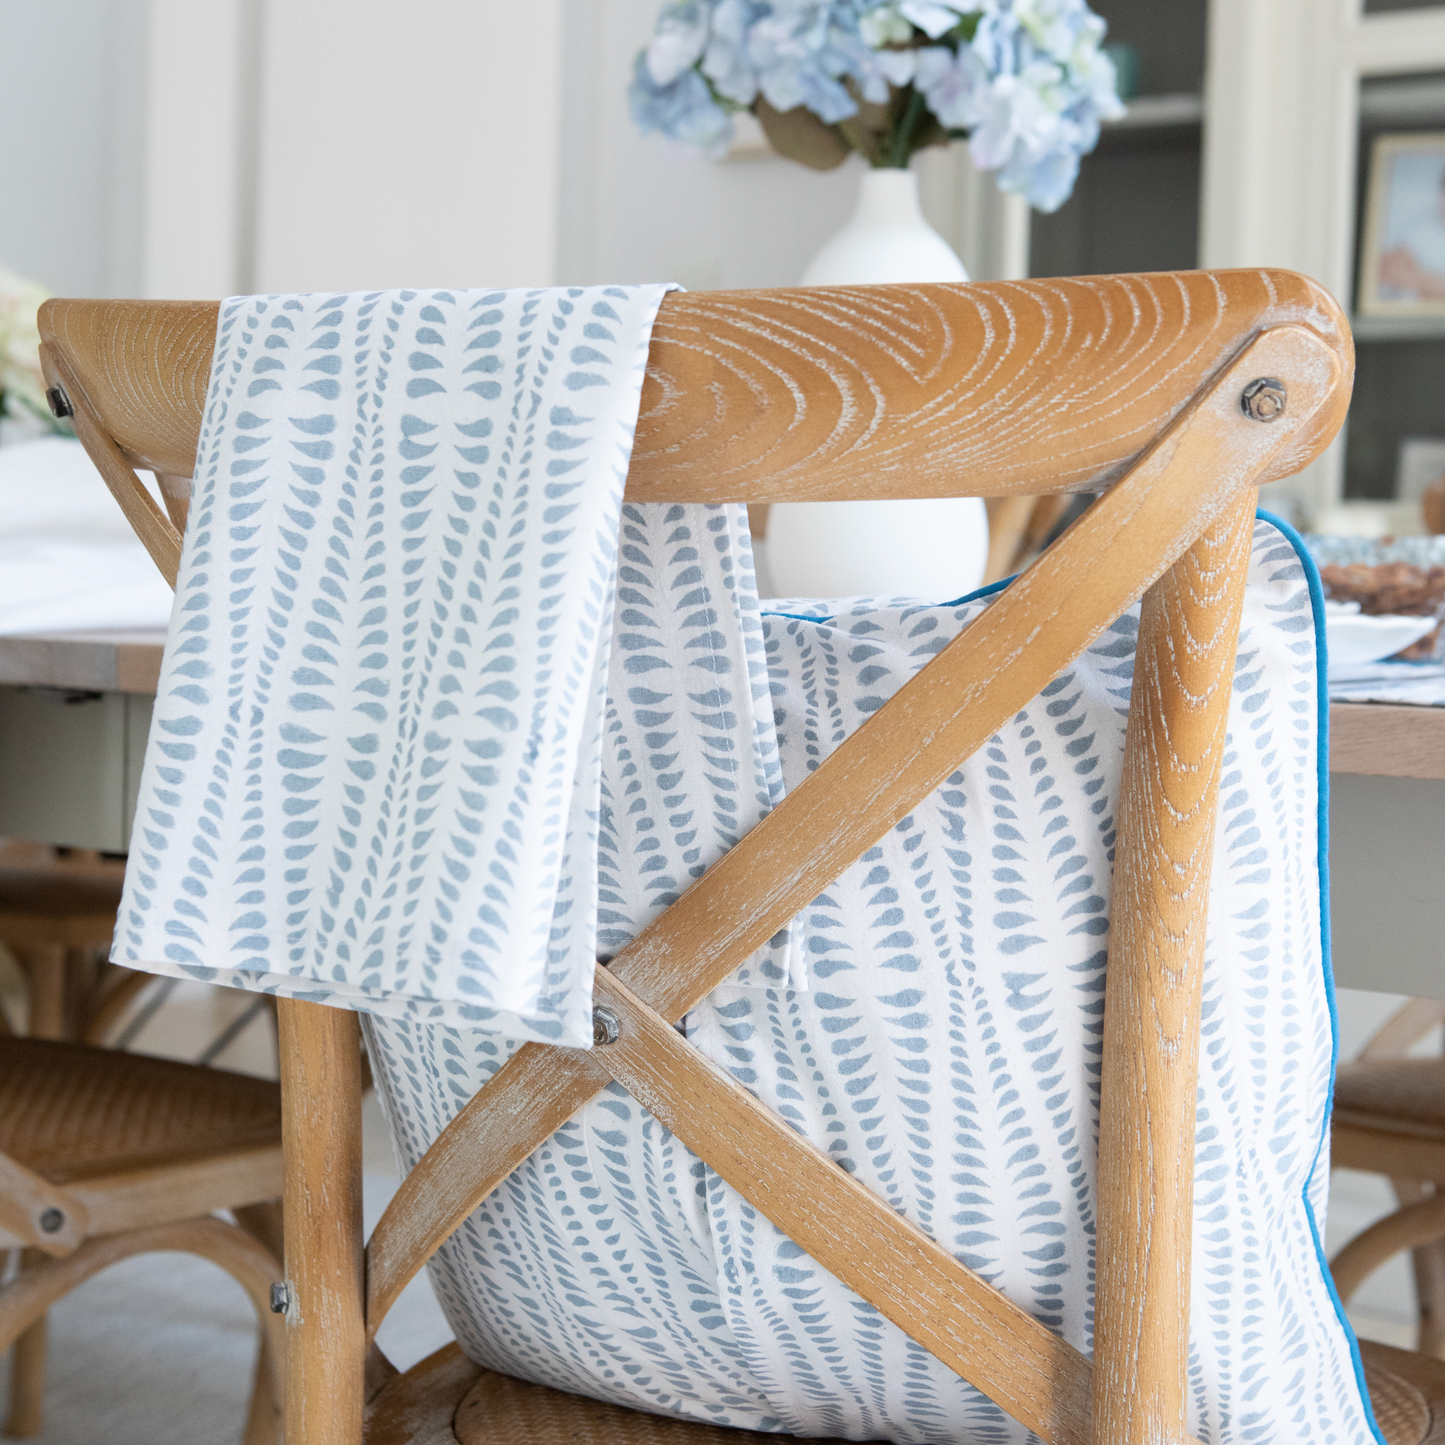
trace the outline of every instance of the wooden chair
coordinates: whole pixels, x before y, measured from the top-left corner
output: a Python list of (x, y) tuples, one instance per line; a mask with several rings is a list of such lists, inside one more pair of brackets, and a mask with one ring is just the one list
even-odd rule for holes
[[(135, 996), (154, 980), (142, 973), (110, 964), (107, 959), (121, 893), (123, 867), (86, 850), (58, 850), (45, 845), (8, 840), (0, 843), (0, 941), (24, 973), (28, 996), (27, 1036), (38, 1039), (101, 1041)], [(47, 1327), (43, 1315), (16, 1340), (12, 1357), (8, 1434), (26, 1436), (40, 1430), (47, 1359)], [(22, 1252), (22, 1264), (37, 1265), (46, 1257), (42, 1251)], [(15, 1032), (11, 1022), (0, 1008), (0, 1036)]]
[[(35, 1037), (100, 1042), (134, 997), (151, 981), (146, 975), (107, 963), (123, 877), (123, 864), (86, 851), (61, 852), (45, 845), (0, 841), (0, 943), (13, 955), (26, 977), (29, 999), (28, 1035)], [(0, 1010), (0, 1032), (14, 1031)]]
[[(267, 1303), (277, 1267), (276, 1199), (281, 1186), (280, 1091), (267, 1081), (176, 1062), (48, 1040), (0, 1038), (0, 1248), (25, 1250), (24, 1269), (0, 1294), (0, 1350), (16, 1345), (7, 1435), (28, 1437), (41, 1430), (46, 1350), (44, 1314), (57, 1300), (112, 1263), (155, 1250), (178, 1250), (206, 1257), (228, 1271), (247, 1291), (258, 1309), (262, 1339), (245, 1445), (273, 1445), (278, 1439), (281, 1358), (285, 1343)], [(232, 1209), (245, 1228), (213, 1216), (220, 1209)]]
[(1332, 1165), (1387, 1175), (1402, 1206), (1353, 1238), (1330, 1263), (1339, 1294), (1347, 1302), (1365, 1278), (1395, 1253), (1411, 1250), (1419, 1310), (1418, 1351), (1445, 1360), (1445, 1057), (1409, 1057), (1411, 1046), (1445, 1021), (1445, 1001), (1414, 999), (1397, 1011), (1368, 1042), (1355, 1061), (1338, 1070), (1332, 1126)]
[[(159, 1249), (180, 1249), (210, 1258), (234, 1275), (256, 1300), (263, 1328), (275, 1336), (259, 1360), (246, 1435), (247, 1445), (270, 1445), (277, 1439), (281, 1340), (265, 1302), (279, 1255), (280, 1105), (276, 1085), (244, 1076), (94, 1048), (152, 976), (105, 963), (120, 896), (120, 868), (90, 857), (56, 857), (51, 849), (10, 844), (0, 854), (0, 939), (20, 961), (30, 987), (29, 1033), (22, 1039), (0, 1028), (0, 1249), (21, 1251), (21, 1275), (0, 1294), (0, 1348), (13, 1349), (7, 1436), (26, 1438), (41, 1433), (48, 1352), (47, 1308), (98, 1271), (133, 1255)], [(217, 1208), (234, 1209), (243, 1229), (210, 1216)]]
[[(187, 1092), (187, 1076), (156, 1072), (146, 1060), (128, 1068), (89, 1052), (7, 1049), (2, 1037), (15, 1031), (0, 1008), (0, 1077), (19, 1068), (34, 1069), (33, 1088), (1, 1105), (0, 1149), (55, 1184), (104, 1168), (113, 1148), (140, 1147), (154, 1166), (196, 1153), (249, 1149), (252, 1142), (249, 1119), (256, 1102), (248, 1081), (234, 1086), (231, 1075), (215, 1073), (201, 1081), (202, 1095), (214, 1103), (214, 1113), (176, 1120), (166, 1100), (171, 1091)], [(26, 1038), (103, 1045), (140, 993), (157, 982), (154, 976), (108, 962), (125, 867), (87, 850), (58, 850), (38, 843), (0, 842), (0, 941), (20, 965), (29, 990)], [(7, 1434), (24, 1438), (40, 1432), (48, 1361), (48, 1322), (42, 1313), (13, 1341)], [(279, 1193), (274, 1167), (232, 1198), (266, 1245), (279, 1256), (279, 1213), (271, 1203), (251, 1199), (257, 1188), (272, 1199)], [(274, 1392), (269, 1381), (261, 1384), (254, 1403), (251, 1439), (261, 1445), (275, 1434)], [(61, 1154), (50, 1153), (35, 1124), (47, 1109), (59, 1109), (70, 1125)], [(21, 1268), (36, 1269), (50, 1256), (41, 1248), (21, 1248)], [(112, 1138), (108, 1112), (123, 1098), (137, 1110), (118, 1115), (121, 1133)], [(269, 1099), (274, 1147), (279, 1141), (279, 1101)], [(87, 1097), (101, 1098), (104, 1108), (90, 1108)], [(158, 1118), (164, 1134), (154, 1137)]]
[[(588, 1053), (527, 1044), (455, 1118), (401, 1188), (365, 1247), (360, 1229), (357, 1017), (302, 1001), (281, 1001), (287, 1312), (287, 1439), (294, 1445), (414, 1441), (709, 1441), (725, 1432), (596, 1403), (484, 1372), (449, 1347), (398, 1378), (373, 1344), (378, 1324), (405, 1284), (479, 1203), (587, 1099), (615, 1080), (821, 1264), (1050, 1445), (1187, 1441), (1185, 1389), (1195, 1094), (1207, 889), (1227, 703), (1257, 485), (1301, 468), (1336, 434), (1347, 404), (1353, 356), (1344, 317), (1325, 291), (1290, 273), (1253, 271), (990, 284), (668, 295), (656, 323), (626, 496), (635, 501), (745, 502), (1109, 490), (1025, 574), (596, 977), (600, 1044)], [(929, 1240), (691, 1048), (672, 1025), (990, 737), (1141, 594), (1145, 595), (1125, 756), (1106, 1005), (1100, 1133), (1095, 1354), (1091, 1362)], [(175, 581), (185, 478), (193, 471), (217, 318), (215, 304), (50, 301), (41, 311), (43, 365), (56, 397), (164, 574)], [(1445, 1431), (1445, 1387), (1428, 1360), (1366, 1348), (1375, 1402), (1393, 1445), (1416, 1445)], [(139, 485), (133, 466), (155, 469), (174, 504), (168, 521)]]

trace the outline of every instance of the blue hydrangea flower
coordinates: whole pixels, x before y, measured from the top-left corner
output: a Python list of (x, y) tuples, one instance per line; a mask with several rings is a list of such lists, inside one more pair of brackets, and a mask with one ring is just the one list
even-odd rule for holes
[(1054, 211), (1069, 196), (1077, 175), (1079, 156), (1096, 145), (1101, 119), (1122, 114), (1112, 62), (1099, 48), (1105, 24), (1082, 0), (994, 0), (980, 14), (973, 41), (955, 51), (939, 46), (919, 50), (913, 83), (926, 95), (931, 110), (950, 129), (968, 131), (971, 156), (980, 169), (997, 171), (1000, 187), (1021, 193), (1040, 211)]
[[(671, 0), (659, 17), (653, 40), (639, 60), (629, 94), (638, 125), (715, 154), (724, 149), (732, 133), (731, 110), (754, 108), (760, 97), (780, 112), (803, 106), (832, 126), (857, 114), (860, 100), (878, 103), (911, 86), (945, 130), (968, 136), (974, 162), (1043, 211), (1057, 209), (1073, 188), (1080, 155), (1096, 145), (1101, 120), (1122, 113), (1112, 64), (1099, 48), (1106, 27), (1083, 0)], [(874, 164), (905, 164), (918, 135), (916, 106), (903, 106), (893, 111), (904, 131), (870, 154)], [(850, 131), (842, 132), (852, 145), (870, 144)]]
[(668, 84), (660, 85), (653, 79), (645, 53), (637, 58), (629, 94), (630, 113), (634, 122), (644, 134), (655, 131), (711, 155), (724, 155), (734, 129), (732, 118), (715, 100), (706, 80), (693, 68), (686, 69)]
[[(847, 42), (849, 36), (832, 25), (832, 10), (844, 8), (833, 4), (782, 0), (770, 6), (770, 13), (755, 20), (747, 33), (746, 54), (757, 78), (758, 89), (773, 108), (784, 112), (804, 104), (829, 125), (857, 113), (857, 105), (840, 81), (855, 72)], [(881, 98), (887, 98), (886, 82), (881, 85)]]
[(900, 15), (914, 25), (930, 38), (935, 40), (957, 25), (967, 16), (977, 13), (980, 7), (976, 5), (946, 3), (942, 0), (898, 0), (897, 9)]
[(710, 6), (703, 0), (682, 0), (667, 6), (659, 17), (653, 37), (645, 52), (648, 75), (657, 87), (667, 87), (698, 62), (707, 47), (711, 22)]

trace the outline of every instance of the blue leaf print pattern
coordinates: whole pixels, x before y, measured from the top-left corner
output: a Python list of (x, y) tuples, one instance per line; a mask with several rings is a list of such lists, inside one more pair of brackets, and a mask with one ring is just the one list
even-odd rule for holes
[[(1086, 1352), (1092, 1349), (1095, 1164), (1114, 820), (1138, 610), (1125, 615), (920, 806), (822, 893), (766, 951), (706, 999), (684, 1022), (690, 1041), (846, 1169), (1047, 1325)], [(495, 1193), (434, 1262), (433, 1273), (465, 1350), (493, 1368), (641, 1408), (757, 1430), (896, 1442), (1022, 1442), (1033, 1437), (832, 1278), (615, 1087), (588, 1105)], [(1316, 1245), (1327, 1182), (1327, 1104), (1334, 1044), (1320, 922), (1317, 619), (1302, 558), (1282, 530), (1262, 519), (1256, 531), (1226, 746), (1204, 983), (1189, 1388), (1190, 1429), (1206, 1442), (1378, 1440)], [(681, 610), (672, 642), (655, 637), (678, 557), (704, 522), (674, 541), (662, 508), (637, 507), (617, 630), (646, 640), (614, 653), (604, 767), (603, 919), (614, 950), (634, 934), (692, 865), (686, 855), (703, 839), (709, 862), (737, 836), (720, 782), (729, 779), (677, 689), (637, 683), (625, 658), (687, 656)], [(800, 782), (916, 670), (989, 605), (987, 598), (933, 607), (912, 602), (792, 603), (735, 642), (759, 716), (739, 728), (770, 739), (754, 751), (754, 815)], [(367, 1021), (387, 1108), (408, 1166), (511, 1049), (487, 1035), (377, 1017)], [(748, 571), (744, 522), (737, 522), (730, 568), (707, 581)], [(679, 780), (670, 754), (688, 736), (699, 739)]]
[[(590, 1046), (590, 984), (595, 961), (601, 753), (622, 498), (652, 321), (665, 287), (238, 297), (222, 305), (185, 547), (114, 955), (130, 965), (384, 1013)], [(734, 767), (733, 829), (756, 821), (757, 786), (742, 752), (722, 759)]]

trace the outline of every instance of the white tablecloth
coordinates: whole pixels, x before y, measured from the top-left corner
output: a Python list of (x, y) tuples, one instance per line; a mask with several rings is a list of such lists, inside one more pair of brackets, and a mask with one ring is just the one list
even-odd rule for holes
[(1332, 701), (1362, 703), (1391, 703), (1427, 706), (1445, 706), (1445, 663), (1381, 662), (1342, 674), (1332, 671), (1329, 676), (1329, 694)]
[(173, 596), (78, 441), (46, 438), (0, 448), (0, 635), (77, 630), (166, 628)]

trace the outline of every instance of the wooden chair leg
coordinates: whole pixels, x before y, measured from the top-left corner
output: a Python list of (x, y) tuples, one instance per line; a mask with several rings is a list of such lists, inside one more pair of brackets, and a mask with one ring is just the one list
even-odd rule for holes
[[(284, 1398), (283, 1357), (286, 1348), (285, 1325), (269, 1308), (269, 1293), (280, 1269), (279, 1262), (248, 1233), (213, 1216), (90, 1238), (68, 1256), (50, 1259), (32, 1251), (37, 1262), (0, 1293), (0, 1350), (14, 1342), (15, 1350), (38, 1327), (43, 1328), (47, 1310), (94, 1275), (128, 1258), (168, 1249), (194, 1254), (218, 1264), (247, 1291), (256, 1312), (262, 1342), (256, 1365), (267, 1374), (254, 1388), (247, 1426), (246, 1445), (277, 1445), (281, 1438), (278, 1402)], [(360, 1371), (357, 1367), (356, 1442), (360, 1441)], [(9, 1434), (33, 1435), (39, 1432), (38, 1411), (31, 1429), (7, 1428)], [(353, 1410), (348, 1399), (334, 1406), (342, 1420)], [(296, 1439), (308, 1445), (325, 1437), (298, 1432)], [(12, 1395), (12, 1425), (16, 1423)]]
[[(1437, 1240), (1417, 1247), (1412, 1252), (1412, 1264), (1416, 1287), (1419, 1319), (1416, 1350), (1437, 1359), (1445, 1359), (1445, 1241)], [(1391, 1183), (1401, 1208), (1433, 1197), (1424, 1184), (1417, 1180), (1392, 1179)]]
[[(254, 1381), (242, 1445), (280, 1445), (283, 1435), (283, 1402), (275, 1393), (276, 1362), (271, 1359), (271, 1342), (264, 1330), (259, 1339)], [(284, 1258), (283, 1239), (283, 1209), (280, 1199), (232, 1210), (238, 1225), (257, 1240), (279, 1260)]]
[(18, 955), (28, 977), (29, 989), (29, 1037), (62, 1040), (65, 1036), (65, 985), (67, 969), (66, 949), (61, 944), (41, 944), (24, 949)]
[(1162, 1445), (1187, 1439), (1185, 1384), (1189, 1319), (1194, 1137), (1201, 989), (1218, 793), (1245, 580), (1253, 532), (1255, 493), (1251, 487), (1228, 505), (1173, 568), (1144, 595), (1118, 805), (1119, 833), (1106, 983), (1098, 1174), (1098, 1246), (1092, 1436), (1095, 1445)]
[(39, 1436), (43, 1428), (48, 1342), (48, 1321), (43, 1319), (29, 1328), (16, 1342), (11, 1356), (9, 1409), (4, 1432), (10, 1438), (27, 1439)]
[(1346, 1306), (1362, 1282), (1377, 1268), (1393, 1256), (1405, 1250), (1427, 1248), (1445, 1239), (1445, 1195), (1424, 1197), (1380, 1219), (1349, 1241), (1330, 1262), (1330, 1269), (1340, 1299)]
[[(271, 1341), (263, 1331), (258, 1346), (255, 1377), (242, 1445), (280, 1445), (284, 1431), (283, 1400), (275, 1393), (276, 1363), (271, 1357)], [(238, 1225), (258, 1241), (280, 1261), (284, 1258), (283, 1209), (280, 1199), (238, 1208), (232, 1211)]]
[(1036, 498), (1009, 496), (1000, 498), (988, 498), (985, 503), (989, 522), (989, 545), (983, 582), (990, 585), (1008, 575), (1025, 534), (1034, 508)]
[[(44, 1317), (29, 1327), (17, 1340), (12, 1350), (10, 1404), (5, 1433), (14, 1438), (33, 1438), (43, 1429), (43, 1412), (48, 1352), (48, 1325)], [(59, 1040), (65, 1036), (65, 984), (67, 973), (67, 950), (60, 944), (46, 944), (27, 949), (20, 958), (29, 982), (29, 1036)], [(22, 1257), (22, 1269), (47, 1258), (38, 1251), (26, 1250)]]
[(87, 1016), (80, 1035), (82, 1042), (103, 1046), (107, 1037), (139, 994), (156, 981), (154, 975), (139, 971), (121, 970), (119, 975), (99, 994)]
[(357, 1015), (346, 1010), (290, 999), (278, 1000), (285, 1198), (286, 1280), (291, 1299), (286, 1312), (286, 1430), (288, 1438), (307, 1445), (362, 1445), (366, 1352), (363, 1242), (361, 1212), (361, 1051)]
[[(71, 1035), (67, 1010), (69, 981), (83, 982), (83, 975), (94, 970), (87, 950), (68, 949), (59, 943), (37, 945), (16, 953), (29, 979), (29, 1036), (61, 1040)], [(10, 1405), (4, 1433), (14, 1438), (30, 1438), (41, 1433), (48, 1357), (48, 1323), (42, 1316), (15, 1341), (11, 1361)], [(41, 1262), (47, 1257), (37, 1251), (24, 1251), (22, 1266)]]
[[(39, 1435), (43, 1429), (48, 1347), (48, 1322), (43, 1316), (16, 1340), (11, 1355), (9, 1407), (4, 1433), (10, 1438), (29, 1439)], [(22, 1268), (42, 1261), (47, 1257), (38, 1250), (25, 1250), (22, 1255)]]
[(94, 1010), (107, 982), (110, 967), (101, 948), (92, 945), (67, 948), (65, 1010), (67, 1038), (82, 1038), (86, 1021)]
[(1413, 1250), (1412, 1257), (1420, 1318), (1416, 1349), (1422, 1354), (1445, 1361), (1445, 1241), (1437, 1241)]
[(1409, 1000), (1390, 1016), (1369, 1040), (1357, 1056), (1359, 1061), (1407, 1056), (1417, 1042), (1432, 1029), (1445, 1023), (1445, 1000), (1415, 998)]

